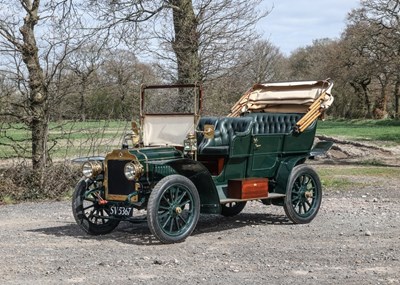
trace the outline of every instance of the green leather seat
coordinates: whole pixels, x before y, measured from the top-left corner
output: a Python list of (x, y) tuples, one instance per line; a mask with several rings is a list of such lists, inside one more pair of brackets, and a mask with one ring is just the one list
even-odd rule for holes
[(250, 113), (245, 115), (245, 117), (251, 117), (254, 121), (252, 133), (253, 135), (266, 134), (286, 134), (291, 132), (296, 123), (304, 114), (292, 113), (263, 113)]
[(217, 155), (228, 156), (231, 143), (234, 138), (240, 136), (250, 135), (253, 123), (253, 119), (249, 117), (245, 117), (235, 118), (226, 117), (224, 118), (219, 118), (215, 125), (215, 130), (214, 137), (210, 139), (203, 138), (198, 147), (199, 154), (206, 155)]

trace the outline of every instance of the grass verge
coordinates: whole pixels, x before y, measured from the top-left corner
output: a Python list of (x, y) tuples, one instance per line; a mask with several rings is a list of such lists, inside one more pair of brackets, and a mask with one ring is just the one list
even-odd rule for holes
[(370, 141), (380, 141), (391, 142), (396, 144), (400, 144), (400, 120), (327, 120), (318, 122), (317, 134), (336, 137), (343, 137), (351, 140)]
[[(361, 178), (366, 177), (372, 178), (397, 179), (400, 175), (400, 168), (396, 167), (358, 166), (344, 167), (319, 165), (317, 171), (320, 177), (321, 182), (326, 190), (335, 189), (347, 190), (355, 188), (364, 186), (371, 185), (371, 181), (367, 181), (363, 182)], [(379, 181), (376, 182), (378, 185)]]

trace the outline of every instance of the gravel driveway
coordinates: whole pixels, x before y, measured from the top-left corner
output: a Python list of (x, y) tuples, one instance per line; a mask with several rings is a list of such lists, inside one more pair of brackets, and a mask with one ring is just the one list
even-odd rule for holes
[(111, 234), (99, 237), (89, 236), (80, 231), (73, 218), (69, 201), (59, 202), (24, 203), (16, 205), (0, 206), (0, 268), (1, 284), (400, 284), (400, 179), (382, 180), (379, 189), (374, 185), (348, 191), (333, 189), (325, 191), (320, 212), (310, 225), (293, 225), (285, 217), (283, 208), (263, 205), (257, 202), (250, 202), (240, 215), (230, 218), (214, 215), (202, 215), (195, 231), (184, 243), (168, 245), (159, 244), (151, 235), (145, 223), (137, 224), (123, 223)]

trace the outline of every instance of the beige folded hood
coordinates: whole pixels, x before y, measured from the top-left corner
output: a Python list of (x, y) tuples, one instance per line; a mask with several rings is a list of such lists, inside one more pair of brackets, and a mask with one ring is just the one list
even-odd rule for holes
[(284, 82), (278, 83), (256, 84), (240, 98), (238, 102), (231, 108), (231, 113), (228, 115), (233, 117), (238, 116), (245, 112), (271, 112), (294, 113), (307, 113), (310, 107), (314, 102), (319, 101), (318, 106), (321, 111), (328, 109), (332, 103), (334, 99), (331, 93), (333, 82), (328, 79), (327, 80), (313, 81)]

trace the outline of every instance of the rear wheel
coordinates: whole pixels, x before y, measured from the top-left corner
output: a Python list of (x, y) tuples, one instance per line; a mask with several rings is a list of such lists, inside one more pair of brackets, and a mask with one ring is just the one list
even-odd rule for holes
[(86, 232), (93, 235), (97, 235), (106, 234), (114, 230), (119, 225), (119, 220), (115, 220), (110, 217), (110, 210), (108, 204), (101, 205), (99, 201), (103, 195), (102, 187), (98, 188), (93, 181), (86, 180), (82, 179), (77, 185), (72, 199), (72, 207), (73, 215), (78, 225)]
[(321, 204), (322, 196), (322, 189), (319, 177), (313, 168), (303, 164), (295, 167), (293, 169), (288, 182), (286, 192), (286, 196), (284, 202), (284, 209), (287, 216), (293, 223), (300, 224), (309, 223), (314, 219), (318, 212)]
[(243, 210), (246, 205), (247, 201), (243, 201), (245, 202), (234, 202), (228, 203), (221, 205), (222, 209), (221, 213), (222, 215), (227, 217), (234, 216), (238, 214)]
[(149, 228), (153, 235), (163, 243), (174, 243), (184, 241), (193, 231), (197, 224), (200, 214), (200, 199), (195, 185), (186, 177), (179, 175), (172, 175), (164, 178), (157, 183), (150, 195), (147, 207), (148, 219)]

